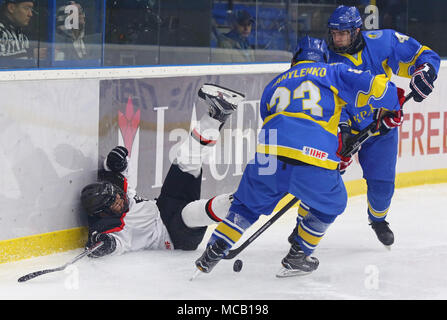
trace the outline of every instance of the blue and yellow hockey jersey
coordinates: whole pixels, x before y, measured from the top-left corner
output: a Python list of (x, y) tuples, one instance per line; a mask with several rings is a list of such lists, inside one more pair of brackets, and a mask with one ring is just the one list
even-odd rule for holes
[[(389, 77), (393, 74), (403, 77), (410, 78), (417, 66), (429, 62), (438, 72), (440, 65), (440, 56), (428, 47), (422, 45), (414, 39), (391, 29), (383, 29), (385, 30), (361, 31), (365, 42), (364, 48), (354, 55), (344, 54), (338, 54), (331, 51), (329, 59), (330, 63), (338, 62), (346, 64), (360, 70), (367, 71), (374, 75), (385, 74)], [(347, 106), (346, 110), (347, 114), (342, 113), (342, 121), (346, 121), (350, 118), (352, 127), (357, 130), (363, 129), (373, 119), (373, 112), (369, 106), (360, 109)], [(386, 108), (386, 104), (382, 106)]]
[(384, 74), (376, 76), (351, 68), (344, 64), (328, 64), (309, 61), (300, 61), (287, 71), (274, 78), (265, 88), (261, 100), (260, 108), (263, 125), (259, 137), (257, 152), (285, 157), (328, 169), (335, 170), (340, 159), (336, 156), (338, 145), (337, 132), (342, 108), (347, 102), (356, 107), (361, 107), (369, 104), (377, 108), (386, 105), (388, 110), (396, 110), (400, 108), (397, 97), (397, 90), (394, 84)]

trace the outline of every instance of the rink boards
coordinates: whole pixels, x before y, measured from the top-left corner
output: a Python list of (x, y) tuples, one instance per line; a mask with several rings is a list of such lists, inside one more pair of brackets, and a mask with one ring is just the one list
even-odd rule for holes
[[(0, 169), (1, 173), (0, 196), (0, 263), (81, 247), (86, 237), (86, 221), (79, 206), (79, 193), (82, 187), (95, 179), (97, 169), (107, 152), (117, 144), (124, 145), (130, 150), (130, 181), (142, 196), (151, 199), (157, 196), (176, 149), (187, 136), (191, 126), (206, 111), (206, 107), (196, 94), (202, 83), (215, 83), (246, 93), (246, 102), (223, 128), (221, 138), (212, 157), (204, 165), (202, 197), (209, 197), (217, 193), (233, 191), (237, 186), (245, 165), (252, 157), (260, 124), (259, 101), (264, 86), (277, 74), (287, 69), (288, 64), (253, 64), (247, 65), (157, 67), (142, 68), (26, 71), (5, 71), (0, 73), (0, 94), (3, 99), (0, 111)], [(411, 101), (405, 105), (405, 121), (400, 130), (397, 188), (420, 184), (447, 182), (447, 85), (446, 64), (444, 60), (434, 92), (427, 100), (419, 105)], [(344, 177), (350, 196), (364, 193), (366, 189), (357, 158)], [(404, 88), (409, 88), (406, 79), (394, 79)]]

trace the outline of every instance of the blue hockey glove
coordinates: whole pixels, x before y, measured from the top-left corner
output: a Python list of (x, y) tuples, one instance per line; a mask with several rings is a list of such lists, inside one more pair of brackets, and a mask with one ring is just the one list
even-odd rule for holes
[(413, 73), (412, 78), (410, 84), (410, 89), (412, 90), (413, 96), (414, 101), (419, 102), (423, 101), (432, 91), (434, 87), (433, 84), (437, 77), (436, 71), (434, 67), (429, 63), (424, 63), (416, 68), (415, 72)]

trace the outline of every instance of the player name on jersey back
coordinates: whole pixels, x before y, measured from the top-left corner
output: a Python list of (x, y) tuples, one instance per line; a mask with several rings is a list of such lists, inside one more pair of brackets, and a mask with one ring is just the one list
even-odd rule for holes
[(295, 69), (291, 71), (284, 74), (280, 77), (277, 80), (273, 85), (274, 86), (278, 85), (281, 81), (288, 79), (305, 77), (307, 75), (311, 75), (319, 77), (325, 77), (327, 73), (327, 69), (323, 67), (308, 67), (310, 68)]

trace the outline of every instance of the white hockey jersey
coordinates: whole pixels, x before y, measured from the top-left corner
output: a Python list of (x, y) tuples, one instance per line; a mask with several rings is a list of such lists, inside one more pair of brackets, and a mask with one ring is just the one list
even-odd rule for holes
[(138, 201), (132, 198), (129, 203), (129, 211), (121, 216), (122, 225), (112, 232), (108, 232), (116, 239), (116, 249), (112, 254), (117, 255), (131, 251), (136, 251), (144, 249), (165, 249), (172, 250), (173, 246), (167, 230), (160, 216), (160, 213), (155, 201), (146, 200)]
[(119, 173), (113, 173), (104, 165), (105, 169), (101, 171), (105, 179), (121, 187), (127, 195), (129, 203), (129, 207), (128, 211), (119, 216), (98, 218), (94, 217), (89, 219), (89, 233), (96, 231), (102, 233), (106, 233), (114, 237), (116, 241), (116, 248), (112, 255), (119, 255), (126, 252), (135, 251), (146, 249), (153, 249), (158, 250), (162, 249), (173, 250), (173, 245), (168, 232), (161, 218), (160, 213), (155, 201), (143, 199), (136, 195), (136, 190), (128, 185), (127, 172)]

